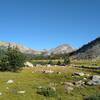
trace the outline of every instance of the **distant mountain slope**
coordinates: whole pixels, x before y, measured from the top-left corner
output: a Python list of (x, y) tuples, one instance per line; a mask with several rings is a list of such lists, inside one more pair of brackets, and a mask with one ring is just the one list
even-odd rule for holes
[(6, 42), (0, 42), (0, 49), (2, 51), (1, 49), (5, 49), (6, 50), (10, 43), (11, 47), (15, 46), (13, 47), (16, 47), (17, 46), (22, 53), (28, 54), (33, 56), (34, 55), (40, 55), (38, 54), (42, 55), (41, 54), (45, 56), (47, 56), (53, 54), (55, 55), (64, 54), (70, 53), (71, 58), (76, 59), (94, 59), (99, 58), (100, 60), (100, 37), (99, 37), (94, 40), (85, 45), (84, 45), (80, 48), (77, 50), (74, 49), (74, 48), (67, 44), (64, 44), (50, 50), (46, 50), (40, 51), (34, 50), (30, 48), (25, 47), (25, 46), (14, 43)]
[(55, 48), (50, 50), (50, 52), (49, 50), (50, 54), (62, 54), (69, 53), (75, 50), (75, 49), (71, 47), (71, 46), (67, 44), (62, 44), (64, 45), (61, 45)]
[(7, 48), (9, 45), (9, 43), (11, 47), (15, 47), (19, 48), (19, 49), (22, 53), (34, 55), (41, 54), (45, 55), (56, 54), (62, 54), (72, 52), (74, 49), (70, 46), (68, 44), (64, 44), (50, 50), (46, 50), (40, 51), (34, 50), (30, 48), (28, 48), (22, 45), (14, 43), (8, 42), (0, 42), (0, 49), (7, 49)]
[(100, 58), (100, 37), (99, 37), (94, 40), (83, 46), (79, 49), (72, 53), (71, 52), (71, 57), (75, 59), (93, 59)]
[(9, 43), (11, 47), (16, 47), (23, 53), (27, 54), (31, 54), (35, 55), (36, 54), (40, 54), (41, 52), (34, 50), (30, 48), (25, 47), (25, 46), (14, 43), (6, 42), (0, 42), (0, 49), (7, 49), (7, 48), (9, 45)]

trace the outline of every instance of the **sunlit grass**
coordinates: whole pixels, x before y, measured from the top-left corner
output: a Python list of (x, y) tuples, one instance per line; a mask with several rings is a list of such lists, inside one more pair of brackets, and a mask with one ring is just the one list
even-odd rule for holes
[[(85, 96), (95, 94), (93, 93), (99, 92), (100, 87), (88, 87), (80, 89), (81, 88), (75, 88), (73, 92), (70, 94), (66, 94), (64, 89), (64, 85), (61, 84), (61, 82), (65, 82), (70, 81), (72, 82), (76, 80), (71, 76), (74, 72), (83, 72), (91, 74), (93, 74), (93, 72), (87, 71), (82, 69), (70, 67), (71, 66), (61, 67), (50, 67), (50, 68), (43, 66), (45, 67), (24, 68), (21, 72), (14, 73), (12, 72), (0, 72), (0, 92), (3, 94), (0, 96), (0, 100), (59, 100), (59, 97), (62, 100), (83, 100), (84, 95)], [(37, 94), (37, 87), (42, 86), (48, 86), (53, 83), (54, 84), (56, 84), (55, 87), (57, 91), (57, 96), (53, 97), (47, 97)], [(47, 74), (41, 73), (41, 70), (50, 70), (50, 69), (54, 71), (55, 73), (53, 74)], [(10, 84), (5, 83), (9, 80), (14, 80), (14, 83)], [(17, 91), (26, 91), (26, 93), (22, 94), (18, 94)], [(61, 74), (56, 74), (56, 71), (57, 72), (61, 72)]]

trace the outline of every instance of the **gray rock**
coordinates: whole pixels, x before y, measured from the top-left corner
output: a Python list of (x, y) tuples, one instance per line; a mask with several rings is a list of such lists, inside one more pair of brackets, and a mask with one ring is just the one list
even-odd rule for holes
[(89, 75), (91, 74), (86, 74), (87, 77), (91, 76)]
[(19, 91), (16, 93), (22, 94), (26, 93), (26, 91)]
[(74, 88), (70, 86), (65, 85), (65, 89), (66, 93), (69, 93), (74, 90)]
[(45, 70), (41, 72), (44, 72), (42, 73), (51, 74), (55, 72), (51, 70)]
[(100, 85), (100, 76), (98, 75), (94, 75), (92, 78), (92, 80), (88, 81), (87, 84), (90, 85)]
[(25, 67), (33, 67), (33, 64), (27, 61), (27, 62), (24, 63)]
[(10, 87), (6, 87), (7, 91), (9, 88)]
[(36, 64), (36, 67), (42, 67), (42, 65), (40, 64)]
[(82, 72), (75, 72), (74, 75), (82, 76), (86, 75)]
[(50, 63), (49, 65), (48, 63), (47, 67), (51, 67)]
[(85, 82), (81, 80), (80, 81), (74, 82), (74, 83), (76, 87), (80, 87), (84, 86)]
[(87, 78), (83, 78), (84, 81), (87, 81)]
[(61, 74), (61, 72), (57, 72), (57, 74)]
[(51, 87), (52, 90), (55, 91), (56, 91), (56, 88), (55, 87)]
[(64, 82), (65, 88), (66, 93), (69, 93), (74, 90), (74, 84), (70, 82)]
[(2, 93), (0, 91), (0, 96), (2, 96)]
[(53, 85), (53, 87), (57, 86), (57, 83), (49, 83), (50, 87), (52, 87)]
[(7, 84), (11, 84), (15, 82), (13, 80), (9, 80), (8, 79)]
[(69, 82), (64, 82), (64, 86), (65, 85), (73, 87), (75, 85), (73, 83)]

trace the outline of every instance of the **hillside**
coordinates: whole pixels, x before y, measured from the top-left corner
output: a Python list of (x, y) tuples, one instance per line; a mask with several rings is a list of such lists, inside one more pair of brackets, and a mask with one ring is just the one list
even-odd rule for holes
[(90, 42), (85, 45), (84, 45), (80, 48), (72, 53), (71, 52), (71, 57), (74, 59), (99, 59), (100, 57), (100, 37), (99, 37), (94, 40)]
[(38, 51), (32, 49), (19, 44), (8, 42), (0, 42), (0, 49), (5, 49), (6, 50), (10, 43), (11, 48), (12, 47), (17, 47), (22, 53), (34, 55), (36, 54), (40, 54), (42, 52)]
[(7, 48), (9, 45), (9, 43), (11, 47), (15, 47), (19, 48), (19, 50), (23, 53), (33, 55), (37, 55), (42, 54), (46, 56), (53, 54), (63, 54), (71, 52), (75, 50), (76, 49), (74, 49), (70, 46), (67, 44), (60, 45), (55, 48), (48, 50), (43, 50), (41, 51), (32, 49), (24, 46), (16, 43), (6, 42), (0, 42), (0, 49), (7, 49)]
[(21, 52), (26, 54), (33, 55), (37, 55), (41, 54), (39, 55), (43, 54), (44, 56), (53, 55), (67, 54), (70, 53), (71, 58), (74, 59), (99, 59), (100, 57), (100, 37), (99, 37), (94, 40), (90, 42), (85, 45), (84, 45), (80, 48), (75, 51), (75, 49), (69, 45), (68, 44), (64, 44), (60, 45), (55, 48), (48, 50), (38, 51), (24, 46), (19, 44), (7, 42), (0, 42), (0, 50), (3, 49), (5, 49), (6, 50), (10, 43), (11, 48), (12, 47), (14, 46), (15, 47), (17, 46)]

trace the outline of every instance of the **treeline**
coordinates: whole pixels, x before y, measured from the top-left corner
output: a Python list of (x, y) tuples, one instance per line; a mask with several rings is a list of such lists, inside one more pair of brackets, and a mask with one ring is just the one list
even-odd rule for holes
[[(26, 61), (33, 60), (41, 60), (40, 64), (44, 64), (45, 66), (45, 64), (56, 65), (54, 64), (59, 65), (66, 65), (70, 63), (70, 61), (69, 56), (65, 54), (61, 55), (55, 55), (51, 54), (50, 56), (44, 56), (43, 54), (39, 55), (35, 55), (35, 56), (28, 55), (21, 53), (19, 49), (16, 47), (11, 47), (9, 43), (9, 46), (6, 48), (0, 48), (0, 71), (15, 71), (20, 70), (23, 66), (24, 68), (24, 64)], [(57, 59), (58, 59), (59, 59), (56, 63), (52, 61)], [(43, 62), (43, 60), (48, 60), (48, 62), (46, 63)], [(36, 64), (39, 64), (37, 61)]]
[[(42, 55), (37, 55), (32, 58), (33, 59), (33, 63), (34, 65), (39, 64), (43, 65), (47, 64), (54, 65), (65, 65), (70, 64), (70, 59), (68, 54), (62, 54), (56, 55), (52, 54), (48, 56), (45, 56), (41, 54)], [(44, 62), (44, 60), (45, 60), (45, 61)]]
[(35, 55), (31, 57), (31, 59), (38, 60), (50, 60), (63, 59), (66, 57), (69, 58), (69, 54), (49, 54), (51, 55), (37, 54), (39, 55)]

